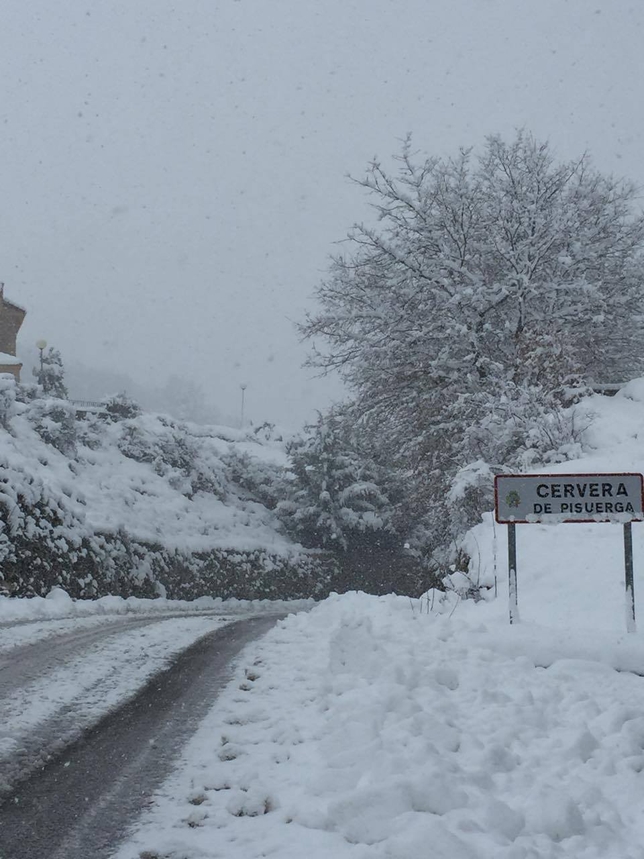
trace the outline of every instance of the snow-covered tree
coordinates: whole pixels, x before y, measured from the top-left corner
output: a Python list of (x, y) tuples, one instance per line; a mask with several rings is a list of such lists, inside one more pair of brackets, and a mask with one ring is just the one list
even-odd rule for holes
[[(399, 159), (399, 174), (391, 177), (376, 161), (359, 184), (371, 194), (380, 225), (356, 226), (349, 236), (349, 251), (334, 260), (329, 276), (317, 289), (320, 307), (301, 328), (318, 347), (311, 362), (327, 370), (338, 369), (354, 393), (354, 414), (378, 427), (380, 448), (409, 473), (418, 505), (431, 510), (437, 528), (446, 527), (445, 501), (453, 475), (469, 462), (488, 455), (480, 449), (485, 432), (472, 432), (504, 401), (513, 412), (555, 411), (571, 380), (620, 381), (644, 369), (643, 330), (644, 218), (634, 210), (636, 195), (633, 185), (597, 173), (586, 155), (573, 162), (557, 163), (548, 145), (521, 131), (510, 143), (490, 136), (479, 158), (467, 149), (450, 159), (433, 158), (417, 161), (408, 140)], [(526, 442), (518, 431), (512, 438), (506, 433), (506, 453)]]
[(333, 409), (326, 414), (319, 413), (316, 424), (308, 427), (306, 435), (290, 443), (287, 448), (291, 460), (294, 477), (289, 499), (278, 503), (278, 513), (289, 528), (307, 545), (343, 551), (357, 542), (377, 543), (391, 537), (392, 533), (390, 502), (378, 484), (376, 470), (373, 463), (361, 456), (338, 412)]
[(60, 352), (51, 346), (47, 351), (43, 351), (41, 361), (39, 366), (33, 368), (33, 373), (38, 383), (42, 388), (45, 395), (61, 399), (65, 399), (69, 396), (64, 380), (64, 369)]

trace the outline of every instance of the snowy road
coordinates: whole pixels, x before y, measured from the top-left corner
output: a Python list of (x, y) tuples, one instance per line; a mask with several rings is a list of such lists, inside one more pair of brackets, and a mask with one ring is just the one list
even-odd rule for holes
[[(194, 617), (93, 618), (54, 623), (54, 634), (46, 622), (3, 630), (0, 640), (0, 795), (7, 792), (13, 783), (44, 763), (54, 754), (76, 739), (90, 726), (133, 694), (153, 675), (167, 666), (173, 657), (201, 637), (231, 621), (218, 615)], [(12, 640), (21, 636), (24, 644), (15, 647)]]
[[(6, 701), (31, 682), (35, 681), (78, 656), (81, 652), (117, 634), (144, 627), (168, 619), (155, 617), (111, 619), (106, 622), (106, 618), (91, 618), (88, 629), (82, 621), (76, 621), (72, 629), (68, 629), (69, 624), (63, 627), (64, 631), (56, 634), (56, 628), (62, 625), (51, 622), (39, 624), (35, 630), (33, 624), (16, 631), (12, 630), (10, 636), (4, 630), (5, 638), (13, 639), (11, 648), (0, 649), (0, 701)], [(15, 645), (15, 639), (22, 633), (27, 633), (30, 639), (28, 643)], [(35, 632), (38, 640), (33, 640)]]
[[(272, 626), (275, 618), (263, 617), (237, 621), (202, 637), (178, 657), (169, 669), (157, 676), (127, 704), (107, 717), (43, 770), (21, 782), (13, 795), (0, 808), (0, 859), (40, 859), (45, 855), (53, 859), (85, 859), (89, 855), (97, 858), (110, 855), (128, 822), (132, 821), (147, 804), (152, 793), (169, 771), (177, 753), (210, 708), (219, 690), (229, 679), (227, 671), (231, 660), (246, 643)], [(178, 624), (157, 621), (158, 627), (174, 634)], [(71, 642), (60, 642), (62, 649)]]

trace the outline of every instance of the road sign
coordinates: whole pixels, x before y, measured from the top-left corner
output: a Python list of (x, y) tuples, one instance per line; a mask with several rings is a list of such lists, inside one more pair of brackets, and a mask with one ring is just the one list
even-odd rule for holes
[(627, 631), (636, 632), (633, 574), (633, 559), (631, 522), (644, 520), (644, 475), (636, 473), (592, 473), (594, 474), (500, 475), (495, 476), (495, 519), (502, 524), (508, 525), (509, 620), (511, 624), (518, 623), (516, 525), (534, 523), (615, 522), (623, 524)]
[(643, 479), (642, 474), (628, 473), (594, 473), (596, 474), (497, 475), (495, 479), (495, 514), (497, 522), (504, 524), (516, 523), (611, 522), (623, 523), (644, 520)]

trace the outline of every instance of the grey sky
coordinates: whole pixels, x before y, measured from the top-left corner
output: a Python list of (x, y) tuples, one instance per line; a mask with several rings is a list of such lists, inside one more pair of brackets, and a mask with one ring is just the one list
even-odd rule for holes
[(3, 204), (0, 208), (0, 274), (10, 297), (29, 308), (21, 339), (29, 345), (41, 336), (61, 348), (64, 357), (128, 372), (140, 382), (160, 381), (172, 374), (196, 379), (225, 414), (236, 413), (240, 382), (246, 382), (249, 417), (298, 424), (340, 389), (335, 384), (314, 380), (299, 367), (305, 356), (291, 323), (302, 316), (335, 242), (366, 212), (364, 197), (344, 178), (347, 172), (359, 175), (375, 153), (386, 161), (409, 130), (420, 150), (442, 154), (523, 125), (550, 141), (563, 158), (591, 150), (597, 167), (644, 182), (642, 88), (644, 81), (644, 3), (566, 0), (215, 0), (107, 2), (3, 0), (0, 42), (2, 81), (0, 153)]

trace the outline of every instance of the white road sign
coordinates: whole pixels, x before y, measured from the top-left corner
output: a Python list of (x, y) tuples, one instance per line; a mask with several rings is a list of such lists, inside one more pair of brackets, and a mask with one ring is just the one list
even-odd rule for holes
[(644, 477), (637, 473), (599, 473), (601, 474), (497, 475), (495, 479), (495, 514), (497, 522), (502, 523), (614, 522), (625, 523), (644, 519), (643, 497)]

